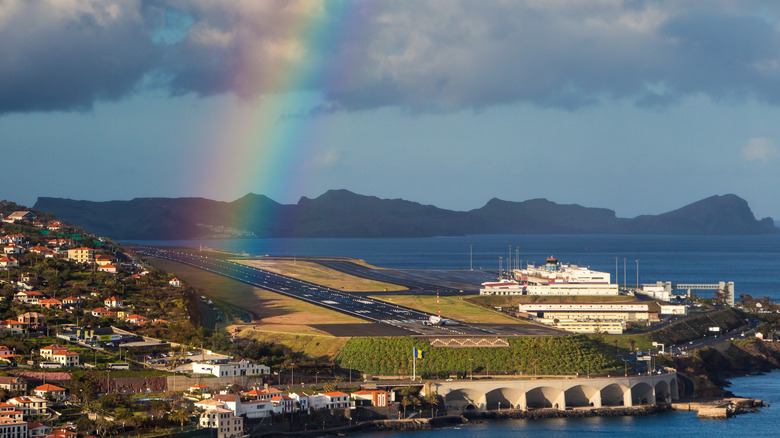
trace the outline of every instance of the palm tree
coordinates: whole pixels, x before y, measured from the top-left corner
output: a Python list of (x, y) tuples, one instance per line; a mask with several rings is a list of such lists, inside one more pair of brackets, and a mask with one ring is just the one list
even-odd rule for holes
[(438, 395), (434, 393), (428, 393), (425, 397), (426, 402), (430, 405), (431, 409), (431, 418), (435, 417), (434, 416), (434, 408), (438, 406), (439, 404)]
[(170, 414), (170, 420), (176, 422), (180, 422), (180, 427), (183, 428), (184, 426), (185, 421), (189, 420), (189, 415), (185, 409), (180, 409), (175, 411)]

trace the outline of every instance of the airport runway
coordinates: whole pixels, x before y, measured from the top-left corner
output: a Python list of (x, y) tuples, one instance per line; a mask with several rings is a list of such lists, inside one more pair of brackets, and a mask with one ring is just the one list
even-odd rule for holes
[(502, 334), (493, 327), (479, 327), (448, 319), (446, 325), (436, 326), (426, 324), (433, 315), (427, 313), (318, 285), (227, 260), (204, 256), (195, 251), (189, 251), (183, 248), (169, 249), (157, 247), (131, 246), (129, 249), (139, 254), (166, 259), (198, 268), (248, 284), (366, 320), (389, 325), (418, 335), (433, 336), (494, 336)]

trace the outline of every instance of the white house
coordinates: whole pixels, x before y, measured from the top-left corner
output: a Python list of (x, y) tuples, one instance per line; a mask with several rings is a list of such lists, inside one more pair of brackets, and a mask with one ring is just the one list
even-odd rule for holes
[(231, 362), (226, 364), (192, 363), (193, 373), (200, 374), (211, 374), (220, 377), (225, 377), (244, 376), (266, 374), (270, 374), (270, 368), (261, 364), (255, 364), (249, 361), (244, 360), (237, 362)]
[(326, 398), (325, 407), (327, 409), (335, 409), (346, 408), (351, 407), (351, 403), (349, 395), (341, 392), (329, 392), (320, 394)]

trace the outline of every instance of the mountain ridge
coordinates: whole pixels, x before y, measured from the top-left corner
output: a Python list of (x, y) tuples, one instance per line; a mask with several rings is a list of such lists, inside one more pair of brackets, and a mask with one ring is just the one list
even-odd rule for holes
[(587, 207), (577, 204), (558, 204), (542, 197), (518, 202), (492, 198), (482, 207), (466, 211), (454, 211), (402, 199), (384, 199), (340, 189), (330, 190), (315, 198), (301, 197), (296, 204), (281, 204), (266, 196), (250, 193), (231, 202), (209, 200), (205, 198), (137, 198), (127, 201), (86, 201), (58, 198), (40, 197), (33, 208), (53, 213), (61, 219), (81, 225), (88, 231), (118, 239), (169, 240), (221, 237), (418, 237), (477, 234), (769, 234), (780, 232), (772, 218), (756, 219), (745, 200), (734, 194), (715, 195), (665, 213), (620, 219), (611, 209)]

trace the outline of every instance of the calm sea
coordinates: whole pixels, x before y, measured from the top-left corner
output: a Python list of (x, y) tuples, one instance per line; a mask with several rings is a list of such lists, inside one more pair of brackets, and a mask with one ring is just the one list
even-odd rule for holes
[(640, 417), (580, 418), (535, 420), (501, 420), (426, 431), (369, 433), (355, 436), (370, 438), (438, 438), (461, 437), (489, 438), (496, 437), (529, 438), (552, 437), (610, 437), (614, 436), (637, 437), (706, 437), (710, 438), (734, 436), (755, 437), (767, 437), (780, 435), (780, 407), (776, 407), (772, 401), (780, 401), (780, 371), (766, 375), (738, 378), (733, 380), (731, 390), (736, 394), (760, 398), (769, 403), (769, 407), (762, 408), (760, 413), (745, 414), (726, 420), (698, 420), (695, 413), (676, 412)]
[[(582, 235), (480, 235), (474, 236), (399, 239), (261, 239), (162, 241), (137, 242), (143, 244), (169, 246), (203, 246), (227, 251), (257, 255), (302, 256), (340, 256), (358, 258), (380, 267), (414, 269), (472, 269), (498, 270), (500, 256), (504, 264), (510, 258), (542, 264), (551, 254), (560, 260), (609, 272), (620, 283), (636, 284), (638, 275), (640, 283), (671, 281), (675, 283), (716, 283), (720, 281), (734, 281), (736, 295), (768, 296), (780, 302), (780, 235), (760, 236), (644, 236)], [(730, 389), (737, 395), (760, 398), (771, 404), (760, 413), (743, 415), (727, 420), (698, 420), (693, 413), (672, 413), (642, 417), (537, 420), (533, 421), (513, 420), (490, 422), (422, 432), (375, 433), (364, 436), (387, 438), (393, 437), (440, 438), (455, 436), (482, 437), (510, 436), (516, 437), (576, 436), (581, 437), (609, 436), (656, 437), (741, 436), (759, 437), (780, 435), (780, 407), (775, 407), (773, 401), (780, 401), (780, 371), (766, 375), (734, 379)]]
[(744, 236), (552, 235), (476, 235), (470, 236), (423, 238), (352, 239), (314, 238), (153, 241), (137, 242), (142, 244), (172, 246), (202, 246), (239, 253), (244, 252), (254, 255), (303, 256), (341, 256), (357, 258), (381, 267), (415, 269), (470, 269), (499, 270), (499, 256), (504, 267), (511, 254), (512, 266), (518, 258), (523, 262), (544, 263), (547, 257), (552, 255), (562, 261), (608, 272), (620, 283), (636, 284), (638, 273), (639, 282), (671, 281), (675, 283), (716, 283), (720, 281), (734, 281), (737, 298), (741, 294), (770, 297), (780, 302), (780, 235)]

